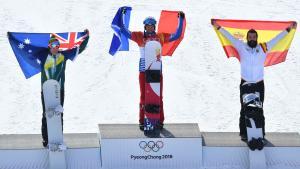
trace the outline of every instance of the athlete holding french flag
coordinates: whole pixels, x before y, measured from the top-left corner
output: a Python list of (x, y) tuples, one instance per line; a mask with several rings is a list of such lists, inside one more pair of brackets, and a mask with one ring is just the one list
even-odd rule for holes
[[(175, 32), (176, 33), (171, 34), (163, 33), (156, 33), (156, 25), (157, 21), (152, 17), (147, 17), (143, 22), (144, 26), (144, 30), (143, 32), (139, 31), (132, 32), (128, 30), (125, 26), (125, 24), (124, 19), (120, 29), (121, 33), (125, 35), (128, 38), (137, 43), (140, 49), (139, 74), (140, 93), (139, 116), (139, 126), (142, 131), (144, 128), (144, 117), (145, 95), (145, 55), (145, 51), (144, 49), (146, 42), (151, 41), (157, 41), (161, 43), (162, 46), (165, 43), (171, 42), (176, 40), (180, 38), (182, 32), (183, 26), (183, 22), (185, 15), (182, 11), (178, 12), (178, 20), (179, 18), (178, 26)], [(160, 86), (161, 87), (160, 94), (161, 98), (160, 103), (160, 122), (158, 127), (161, 129), (163, 128), (164, 117), (163, 102), (162, 92), (163, 82), (162, 76), (159, 77), (161, 77), (161, 81)], [(127, 10), (127, 7), (123, 7), (122, 9), (123, 19), (125, 16), (125, 14)]]

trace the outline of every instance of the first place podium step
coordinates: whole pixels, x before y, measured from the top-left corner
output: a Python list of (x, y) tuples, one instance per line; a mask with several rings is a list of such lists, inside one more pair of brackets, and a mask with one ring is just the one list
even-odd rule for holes
[(184, 168), (188, 169), (201, 168), (202, 160), (202, 141), (201, 134), (199, 130), (198, 124), (166, 124), (162, 130), (159, 137), (154, 138), (150, 138), (144, 135), (143, 131), (139, 130), (139, 126), (136, 124), (99, 124), (101, 148), (101, 159), (103, 168), (107, 169), (118, 168), (128, 168), (132, 169), (143, 168), (149, 169), (156, 168), (169, 169)]

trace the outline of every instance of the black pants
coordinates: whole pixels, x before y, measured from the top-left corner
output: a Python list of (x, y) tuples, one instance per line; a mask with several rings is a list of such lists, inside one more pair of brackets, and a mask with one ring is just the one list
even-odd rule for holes
[[(260, 99), (262, 102), (263, 104), (264, 100), (264, 81), (257, 82), (256, 85), (253, 86), (253, 88), (251, 88), (251, 91), (248, 89), (250, 88), (246, 86), (242, 86), (243, 83), (246, 82), (246, 81), (242, 79), (240, 85), (240, 100), (241, 106), (240, 117), (239, 121), (240, 135), (247, 135), (246, 125), (245, 120), (245, 112), (243, 112), (243, 103), (242, 96), (245, 94), (250, 92), (253, 91), (253, 90), (260, 93)], [(263, 124), (262, 130), (263, 128), (263, 135), (265, 135), (265, 118), (262, 112), (262, 118)]]
[[(44, 141), (48, 142), (48, 138), (47, 123), (45, 109), (45, 104), (44, 99), (43, 92), (41, 92), (42, 108), (43, 108), (42, 121), (41, 132), (42, 130), (42, 137)], [(60, 92), (60, 96), (61, 100), (60, 100), (62, 107), (64, 104), (64, 90), (61, 90)], [(61, 115), (62, 129), (63, 131), (63, 112)]]

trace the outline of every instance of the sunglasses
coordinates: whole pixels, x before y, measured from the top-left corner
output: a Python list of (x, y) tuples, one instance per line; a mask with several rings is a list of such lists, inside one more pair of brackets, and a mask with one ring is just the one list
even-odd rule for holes
[(49, 45), (50, 48), (59, 48), (60, 44), (58, 41), (55, 41), (50, 44)]

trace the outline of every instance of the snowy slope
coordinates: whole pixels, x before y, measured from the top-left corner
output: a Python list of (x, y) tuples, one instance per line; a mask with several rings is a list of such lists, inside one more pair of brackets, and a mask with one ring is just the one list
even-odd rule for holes
[[(6, 35), (6, 31), (52, 32), (81, 31), (88, 27), (92, 35), (88, 47), (77, 59), (74, 63), (69, 62), (67, 66), (66, 79), (66, 90), (64, 122), (64, 132), (97, 132), (97, 123), (137, 123), (138, 117), (139, 88), (138, 83), (138, 70), (139, 52), (136, 44), (131, 43), (130, 52), (119, 52), (115, 57), (109, 56), (108, 51), (113, 32), (110, 28), (110, 24), (115, 13), (120, 6), (128, 5), (133, 7), (130, 30), (143, 30), (142, 22), (144, 18), (151, 15), (158, 19), (161, 9), (180, 10), (186, 12), (187, 24), (186, 36), (172, 58), (164, 58), (164, 102), (166, 123), (181, 122), (198, 122), (201, 130), (210, 131), (238, 131), (239, 103), (239, 94), (240, 70), (238, 61), (234, 59), (227, 59), (224, 53), (215, 33), (210, 25), (210, 18), (252, 19), (273, 20), (295, 20), (299, 22), (300, 12), (300, 3), (296, 0), (283, 1), (279, 0), (253, 0), (249, 1), (233, 0), (229, 1), (213, 0), (163, 0), (138, 0), (134, 1), (116, 0), (110, 1), (98, 0), (53, 0), (49, 1), (43, 0), (0, 0), (0, 79), (0, 134), (17, 133), (40, 133), (42, 110), (40, 98), (40, 74), (26, 81), (9, 45)], [(300, 94), (300, 48), (296, 48), (300, 41), (300, 33), (297, 32), (285, 63), (271, 67), (265, 69), (266, 98), (265, 103), (266, 130), (288, 132), (296, 131), (300, 132), (300, 102), (298, 98)]]

